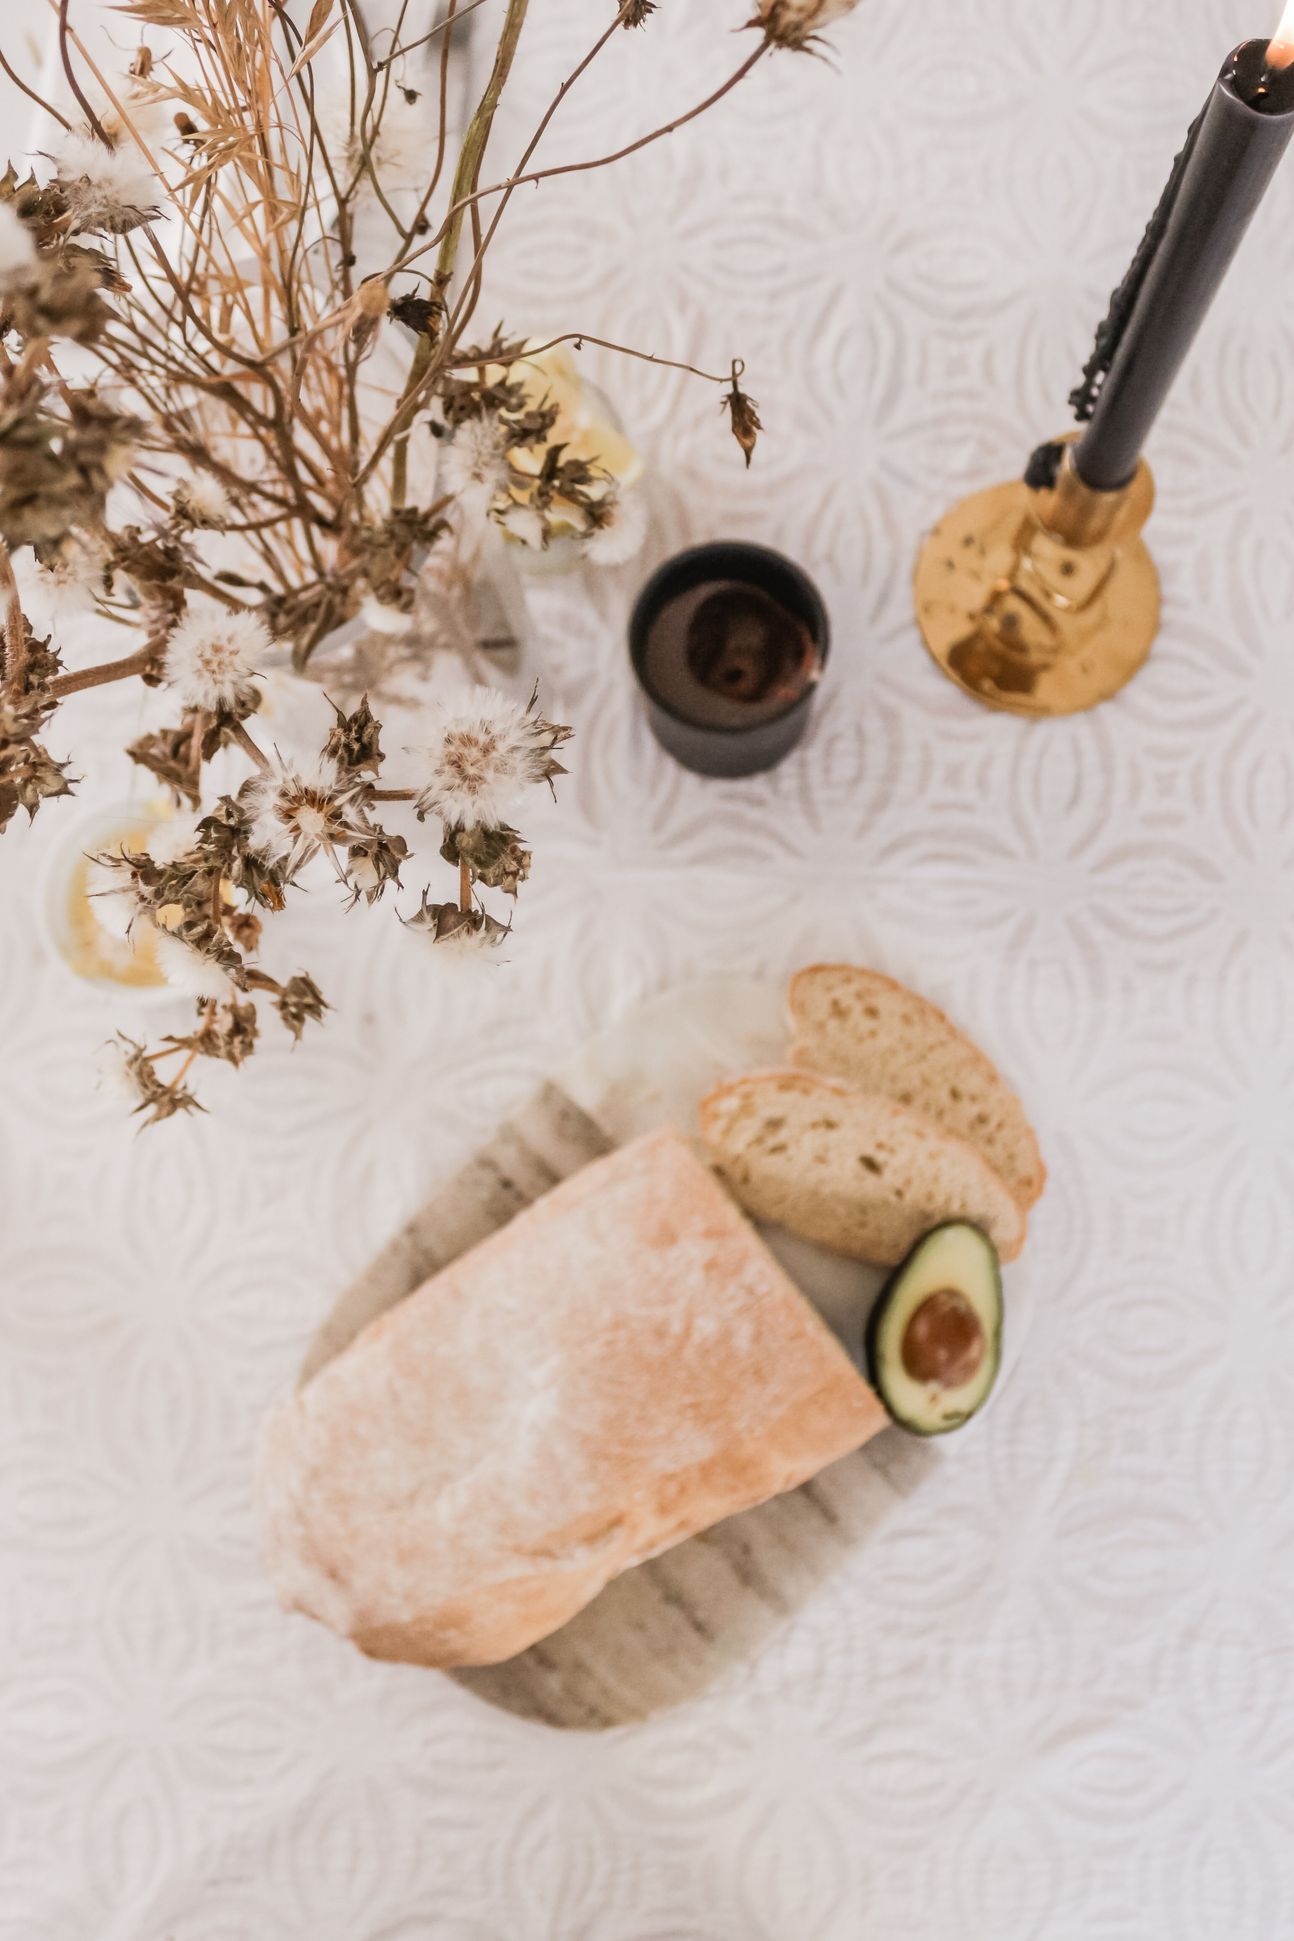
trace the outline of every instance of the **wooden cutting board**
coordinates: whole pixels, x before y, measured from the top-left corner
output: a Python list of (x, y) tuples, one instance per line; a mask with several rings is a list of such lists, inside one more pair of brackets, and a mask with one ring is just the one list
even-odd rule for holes
[[(504, 1664), (449, 1674), (479, 1697), (520, 1716), (566, 1729), (600, 1730), (642, 1720), (707, 1689), (720, 1675), (751, 1658), (923, 1478), (937, 1459), (922, 1442), (891, 1430), (793, 1492), (734, 1517), (622, 1575), (561, 1630)], [(341, 1298), (310, 1346), (300, 1377), (305, 1383), (379, 1316), (568, 1175), (611, 1149), (612, 1142), (594, 1120), (559, 1087), (548, 1083), (415, 1215)]]

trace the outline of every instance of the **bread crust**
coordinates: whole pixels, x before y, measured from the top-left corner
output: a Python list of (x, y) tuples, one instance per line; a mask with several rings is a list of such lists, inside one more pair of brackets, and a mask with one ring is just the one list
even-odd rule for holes
[(930, 1048), (955, 1053), (997, 1104), (1009, 1126), (1013, 1156), (1010, 1162), (976, 1135), (969, 1114), (950, 1113), (933, 1100), (923, 1101), (918, 1107), (979, 1149), (1005, 1180), (1027, 1214), (1045, 1190), (1047, 1172), (1039, 1144), (1021, 1100), (988, 1056), (933, 1002), (891, 977), (863, 966), (825, 962), (803, 967), (791, 979), (786, 1006), (793, 1040), (788, 1059), (794, 1065), (894, 1096), (894, 1087), (867, 1070), (866, 1051), (858, 1048), (859, 1067), (841, 1071), (842, 1058), (813, 1044), (814, 1026), (806, 1015), (805, 995), (813, 983), (828, 976), (849, 980), (862, 993), (869, 984), (903, 1003), (920, 1017)]
[(270, 1417), (262, 1438), (256, 1491), (265, 1562), (287, 1607), (308, 1612), (376, 1657), (448, 1667), (499, 1663), (549, 1634), (586, 1605), (613, 1576), (704, 1528), (795, 1486), (871, 1438), (887, 1418), (848, 1357), (681, 1134), (665, 1130), (587, 1166), (381, 1318)]

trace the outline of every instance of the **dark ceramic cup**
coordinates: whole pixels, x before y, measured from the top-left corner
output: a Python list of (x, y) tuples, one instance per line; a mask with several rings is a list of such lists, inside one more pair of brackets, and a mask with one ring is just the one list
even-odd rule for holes
[[(661, 745), (684, 766), (705, 776), (732, 778), (767, 770), (782, 760), (802, 738), (829, 649), (829, 618), (815, 585), (796, 564), (770, 548), (740, 540), (700, 544), (669, 559), (652, 575), (637, 598), (629, 624), (630, 656), (653, 734)], [(789, 684), (783, 706), (777, 693), (746, 706), (697, 683), (681, 632), (672, 649), (663, 646), (659, 628), (667, 609), (677, 613), (685, 597), (711, 586), (737, 591), (744, 589), (773, 602), (789, 620), (804, 657)]]

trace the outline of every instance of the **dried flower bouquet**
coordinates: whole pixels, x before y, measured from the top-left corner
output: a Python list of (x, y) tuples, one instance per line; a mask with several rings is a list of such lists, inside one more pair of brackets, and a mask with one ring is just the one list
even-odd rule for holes
[[(616, 33), (648, 24), (652, 0), (623, 0), (559, 91), (509, 175), (482, 182), (491, 129), (521, 41), (530, 0), (449, 0), (431, 22), (403, 0), (390, 32), (371, 31), (362, 0), (315, 0), (304, 20), (289, 0), (130, 0), (115, 9), (141, 31), (128, 72), (107, 72), (60, 0), (56, 4), (59, 50), (70, 99), (66, 115), (0, 57), (0, 68), (48, 116), (49, 141), (33, 163), (0, 176), (0, 824), (72, 791), (71, 763), (46, 745), (54, 714), (68, 695), (133, 678), (170, 695), (174, 724), (142, 734), (126, 751), (191, 812), (179, 840), (103, 857), (168, 976), (197, 998), (196, 1028), (150, 1048), (119, 1037), (113, 1065), (146, 1123), (199, 1108), (185, 1078), (199, 1056), (241, 1065), (257, 1043), (256, 994), (265, 994), (294, 1036), (327, 1007), (311, 976), (275, 980), (255, 962), (262, 927), (315, 856), (325, 856), (350, 904), (373, 904), (400, 882), (410, 845), (380, 819), (396, 803), (441, 826), (440, 856), (457, 871), (457, 894), (439, 903), (427, 887), (409, 924), (443, 952), (490, 951), (508, 932), (480, 891), (516, 896), (531, 857), (510, 817), (527, 786), (554, 783), (568, 729), (488, 688), (469, 689), (435, 706), (402, 786), (380, 786), (381, 730), (366, 701), (341, 709), (315, 761), (292, 765), (254, 733), (266, 663), (277, 646), (302, 667), (333, 632), (362, 613), (376, 626), (407, 627), (423, 565), (465, 522), (494, 522), (516, 543), (544, 547), (556, 530), (607, 547), (626, 508), (613, 476), (553, 437), (559, 407), (526, 379), (531, 347), (503, 332), (473, 333), (486, 256), (518, 186), (617, 162), (714, 106), (773, 48), (814, 51), (818, 31), (855, 0), (758, 0), (754, 46), (706, 100), (612, 154), (545, 169), (531, 162), (561, 103)], [(502, 11), (489, 77), (455, 154), (449, 153), (448, 81), (454, 37), (487, 2)], [(84, 612), (135, 634), (129, 653), (70, 670), (27, 611)], [(737, 360), (715, 377), (748, 465), (760, 425)], [(204, 766), (223, 748), (239, 751), (248, 779), (204, 807)], [(556, 339), (670, 361), (573, 331)]]

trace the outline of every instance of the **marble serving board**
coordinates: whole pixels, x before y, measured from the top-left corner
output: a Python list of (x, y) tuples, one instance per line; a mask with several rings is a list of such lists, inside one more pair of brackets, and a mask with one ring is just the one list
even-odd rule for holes
[[(599, 1730), (642, 1720), (705, 1690), (727, 1671), (749, 1659), (912, 1491), (940, 1458), (933, 1448), (894, 1429), (795, 1490), (726, 1521), (613, 1580), (584, 1611), (551, 1636), (504, 1664), (449, 1674), (484, 1700), (524, 1717), (566, 1729)], [(725, 1073), (775, 1061), (784, 1040), (777, 994), (770, 986), (698, 986), (640, 1011), (591, 1042), (554, 1082), (547, 1083), (410, 1219), (339, 1301), (313, 1341), (300, 1374), (304, 1384), (367, 1325), (564, 1178), (621, 1142), (668, 1120), (692, 1131), (699, 1097)], [(785, 1265), (856, 1357), (865, 1313), (882, 1276), (781, 1234), (768, 1234)]]

